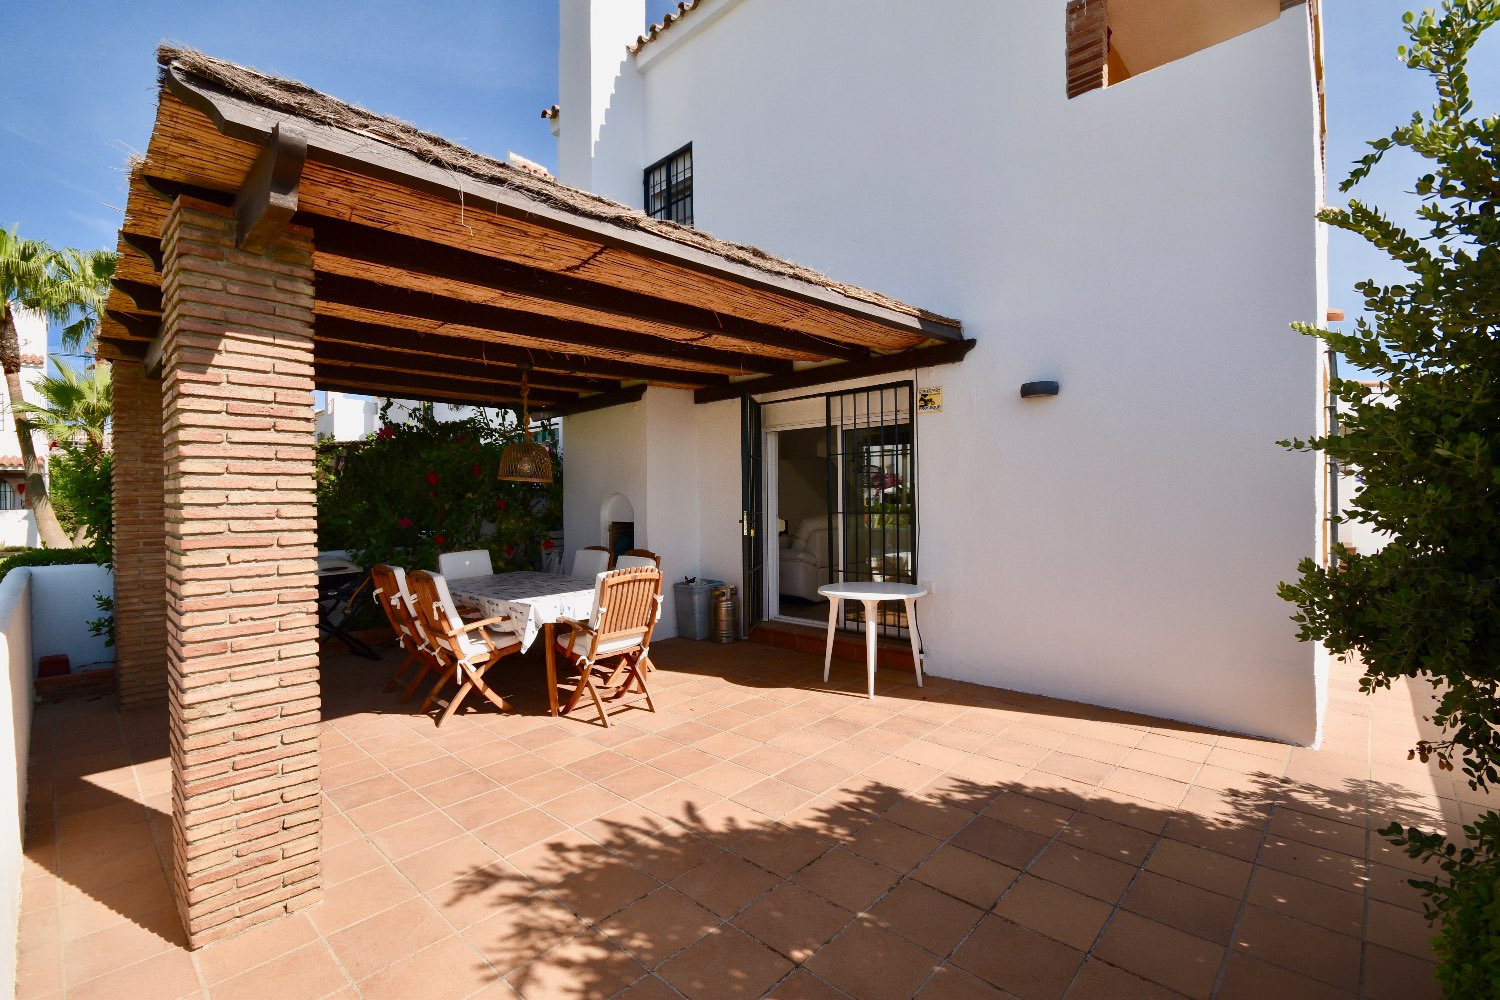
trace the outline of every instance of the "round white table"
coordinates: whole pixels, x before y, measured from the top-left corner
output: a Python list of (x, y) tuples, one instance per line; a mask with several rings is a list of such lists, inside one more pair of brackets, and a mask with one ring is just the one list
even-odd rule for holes
[(868, 685), (869, 697), (873, 700), (876, 663), (876, 650), (878, 607), (881, 601), (904, 600), (917, 684), (923, 687), (923, 671), (922, 656), (917, 637), (915, 601), (928, 593), (926, 588), (908, 584), (885, 582), (857, 581), (837, 584), (827, 584), (819, 587), (818, 593), (830, 599), (830, 607), (825, 661), (824, 682), (828, 682), (835, 629), (843, 600), (858, 600), (863, 603), (865, 615)]

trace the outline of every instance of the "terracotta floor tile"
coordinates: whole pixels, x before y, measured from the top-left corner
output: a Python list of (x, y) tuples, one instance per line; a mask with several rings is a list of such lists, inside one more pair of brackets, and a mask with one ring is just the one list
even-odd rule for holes
[(599, 785), (624, 797), (633, 799), (674, 783), (675, 777), (648, 764), (638, 765), (599, 780)]
[(504, 975), (537, 958), (588, 929), (586, 923), (549, 893), (539, 892), (516, 897), (503, 903), (487, 907), (482, 918), (465, 926), (462, 931), (463, 938), (488, 961), (499, 974)]
[(394, 775), (387, 773), (380, 774), (340, 787), (330, 787), (325, 784), (325, 793), (341, 808), (347, 812), (390, 796), (408, 791), (410, 787)]
[(1085, 958), (1084, 953), (993, 915), (988, 915), (953, 956), (952, 964), (1007, 992), (1028, 1000), (1057, 1000), (1063, 996)]
[(794, 884), (783, 882), (735, 917), (733, 923), (744, 931), (794, 962), (804, 961), (853, 919), (853, 914)]
[(1015, 790), (999, 797), (980, 814), (986, 817), (1033, 832), (1049, 838), (1069, 822), (1075, 811), (1073, 807), (1059, 805)]
[(330, 934), (412, 898), (417, 891), (410, 882), (389, 866), (383, 866), (334, 886), (325, 886), (324, 899), (319, 905), (307, 911), (308, 917), (322, 934)]
[(618, 946), (622, 947), (648, 968), (653, 968), (698, 939), (720, 923), (720, 918), (670, 887), (662, 887), (628, 906), (601, 923), (598, 928)]
[(1084, 952), (1089, 951), (1114, 909), (1112, 905), (1046, 880), (1027, 875), (1020, 878), (1005, 894), (994, 908), (995, 914)]
[(446, 937), (450, 932), (448, 925), (424, 898), (418, 897), (328, 936), (328, 945), (351, 977), (360, 980)]
[(678, 1000), (679, 995), (661, 979), (652, 975), (639, 980), (618, 996), (620, 1000)]
[(510, 791), (537, 805), (563, 795), (575, 792), (589, 785), (589, 781), (562, 767), (556, 767), (523, 779), (511, 782), (505, 787)]
[(856, 921), (804, 963), (814, 975), (860, 1000), (902, 1000), (912, 996), (940, 964), (936, 958), (878, 926), (864, 921)]
[(1090, 958), (1082, 967), (1066, 995), (1065, 1000), (1180, 1000), (1183, 994), (1147, 980), (1095, 958)]
[(1368, 1000), (1437, 1000), (1441, 993), (1437, 983), (1434, 963), (1373, 944), (1366, 944), (1365, 949), (1365, 993)]
[(1234, 934), (1234, 948), (1248, 955), (1348, 991), (1358, 990), (1360, 982), (1360, 942), (1358, 938), (1345, 935), (1252, 905), (1246, 907)]
[(185, 947), (185, 938), (180, 927), (163, 927), (166, 936), (130, 920), (125, 920), (66, 944), (63, 953), (63, 976), (70, 987), (122, 967), (140, 962), (166, 951)]
[(982, 816), (978, 816), (950, 839), (953, 845), (1012, 868), (1025, 869), (1047, 845), (1049, 837)]
[(1168, 808), (1174, 808), (1181, 803), (1189, 786), (1186, 782), (1127, 768), (1122, 766), (1102, 782), (1102, 787), (1108, 791)]
[(1341, 990), (1274, 965), (1250, 957), (1242, 953), (1233, 953), (1228, 957), (1217, 1000), (1263, 1000), (1267, 997), (1274, 997), (1278, 1000), (1353, 1000), (1356, 994)]
[(918, 1000), (1010, 1000), (1014, 995), (1002, 991), (967, 972), (948, 964), (942, 964), (933, 974), (917, 995)]
[(691, 1000), (762, 996), (793, 969), (792, 963), (732, 926), (722, 926), (659, 968), (658, 975)]
[(787, 877), (807, 866), (834, 846), (831, 841), (780, 823), (772, 823), (733, 844), (733, 852), (757, 865), (783, 877)]
[[(259, 1000), (268, 996), (286, 1000), (316, 1000), (348, 984), (350, 980), (322, 941), (316, 941), (279, 956), (253, 970), (215, 985), (211, 991), (215, 1000)], [(162, 995), (119, 993), (117, 997), (132, 995)]]
[(1235, 898), (1241, 897), (1245, 892), (1251, 872), (1251, 865), (1245, 861), (1164, 838), (1156, 846), (1146, 864), (1146, 870)]
[(1241, 907), (1241, 900), (1216, 893), (1150, 872), (1141, 872), (1120, 904), (1123, 909), (1220, 945), (1228, 945)]
[(730, 796), (765, 780), (765, 775), (758, 771), (727, 761), (721, 761), (693, 774), (689, 780), (722, 796)]
[(721, 852), (697, 867), (673, 881), (673, 887), (721, 917), (727, 918), (738, 912), (764, 894), (779, 882), (778, 877), (731, 853)]
[(778, 984), (767, 996), (769, 1000), (847, 1000), (847, 995), (822, 981), (804, 969), (798, 968), (789, 976)]
[(1193, 997), (1208, 997), (1216, 980), (1225, 949), (1201, 938), (1125, 911), (1119, 911), (1111, 920), (1093, 954), (1097, 958), (1156, 983)]
[(567, 829), (565, 824), (540, 809), (532, 808), (514, 814), (496, 822), (472, 831), (476, 837), (503, 855), (518, 851), (544, 840)]
[(829, 901), (853, 912), (862, 911), (888, 890), (901, 877), (898, 873), (842, 849), (834, 849), (794, 876), (793, 881)]
[(983, 911), (913, 879), (905, 879), (869, 909), (868, 920), (939, 957), (948, 956), (979, 922)]
[(351, 808), (344, 806), (346, 816), (366, 835), (393, 825), (429, 815), (435, 812), (435, 807), (417, 792), (405, 789), (368, 803)]
[(1366, 855), (1368, 833), (1363, 824), (1353, 825), (1328, 818), (1288, 809), (1278, 808), (1272, 816), (1270, 830), (1271, 834), (1363, 859)]
[(876, 819), (850, 838), (844, 846), (846, 850), (897, 871), (909, 870), (922, 862), (940, 845), (941, 841), (884, 819)]
[(588, 920), (598, 922), (648, 894), (660, 886), (660, 882), (642, 870), (607, 855), (582, 860), (579, 870), (559, 881), (552, 891), (568, 908)]
[(529, 807), (525, 800), (504, 788), (498, 788), (448, 806), (443, 810), (448, 816), (467, 830), (471, 831), (519, 812)]
[(450, 1000), (455, 997), (465, 997), (497, 979), (495, 972), (465, 940), (455, 934), (392, 965), (357, 984), (364, 1000)]
[(799, 786), (770, 777), (731, 796), (734, 800), (772, 817), (780, 817), (809, 801), (815, 793)]
[(1426, 961), (1432, 959), (1432, 939), (1438, 932), (1438, 927), (1430, 926), (1422, 914), (1402, 907), (1372, 899), (1368, 904), (1367, 917), (1367, 938), (1370, 943), (1408, 954)]
[(757, 771), (765, 775), (774, 775), (787, 768), (801, 762), (803, 758), (796, 754), (767, 744), (746, 751), (732, 758), (732, 762)]
[[(1364, 920), (1365, 900), (1361, 894), (1347, 891), (1289, 874), (1273, 868), (1257, 867), (1245, 900), (1262, 908), (1356, 937), (1361, 934)], [(1373, 892), (1370, 906), (1378, 905)]]
[(370, 842), (388, 857), (398, 859), (423, 851), (463, 834), (464, 828), (440, 812), (430, 810), (427, 814), (374, 832), (369, 835)]
[(912, 878), (982, 909), (989, 909), (1019, 875), (1019, 871), (950, 845), (944, 845), (912, 872)]
[(1362, 892), (1371, 870), (1370, 862), (1338, 852), (1329, 851), (1283, 838), (1272, 836), (1266, 839), (1258, 859), (1261, 864), (1287, 872), (1293, 875), (1353, 892)]
[(1111, 904), (1115, 903), (1123, 896), (1138, 870), (1136, 866), (1101, 856), (1057, 840), (1048, 847), (1029, 870), (1031, 874)]

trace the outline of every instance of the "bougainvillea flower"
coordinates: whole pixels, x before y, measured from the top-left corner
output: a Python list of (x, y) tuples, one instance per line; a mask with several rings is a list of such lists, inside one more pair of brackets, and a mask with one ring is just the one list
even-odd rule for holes
[(481, 464), (475, 463), (471, 468), (472, 474), (477, 477), (482, 475), (483, 471)]
[(429, 470), (426, 474), (426, 480), (430, 485), (434, 485), (438, 482), (439, 478), (436, 472)]
[(434, 543), (440, 547), (446, 544), (446, 538), (442, 534), (434, 536)]
[(545, 550), (549, 550), (555, 547), (554, 543), (551, 539), (543, 540), (542, 547)]
[(56, 449), (59, 447), (58, 442), (52, 440), (49, 444), (48, 450), (51, 451)]
[(401, 517), (398, 522), (400, 527), (404, 529), (409, 529), (413, 526), (413, 522), (411, 518)]
[(506, 501), (504, 499), (496, 498), (495, 505), (498, 510), (504, 511), (507, 507)]
[(377, 437), (383, 440), (393, 438), (396, 434), (395, 429), (389, 425), (383, 425), (377, 433)]

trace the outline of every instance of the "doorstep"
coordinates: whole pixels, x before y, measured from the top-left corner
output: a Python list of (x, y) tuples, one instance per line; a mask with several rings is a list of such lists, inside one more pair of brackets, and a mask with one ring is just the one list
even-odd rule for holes
[[(820, 655), (825, 653), (827, 637), (827, 625), (810, 625), (781, 621), (762, 621), (752, 631), (748, 641)], [(907, 639), (877, 638), (877, 666), (881, 668), (894, 668), (914, 672), (911, 647)], [(840, 630), (835, 635), (832, 656), (835, 660), (854, 662), (862, 664), (866, 661), (866, 640), (862, 629), (858, 632)]]

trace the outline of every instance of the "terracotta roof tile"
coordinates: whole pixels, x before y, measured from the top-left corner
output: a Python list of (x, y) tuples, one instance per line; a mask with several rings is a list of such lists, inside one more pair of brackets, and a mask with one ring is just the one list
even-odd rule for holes
[(658, 39), (662, 33), (684, 18), (688, 14), (700, 7), (705, 0), (683, 0), (677, 4), (676, 10), (667, 14), (660, 23), (651, 25), (644, 34), (640, 35), (634, 43), (626, 46), (631, 53), (637, 53), (646, 45)]
[(21, 357), (21, 362), (23, 366), (32, 366), (37, 367), (44, 366), (46, 362), (46, 356), (41, 354), (23, 354)]
[(0, 470), (18, 470), (23, 469), (23, 462), (21, 456), (17, 455), (0, 455)]

